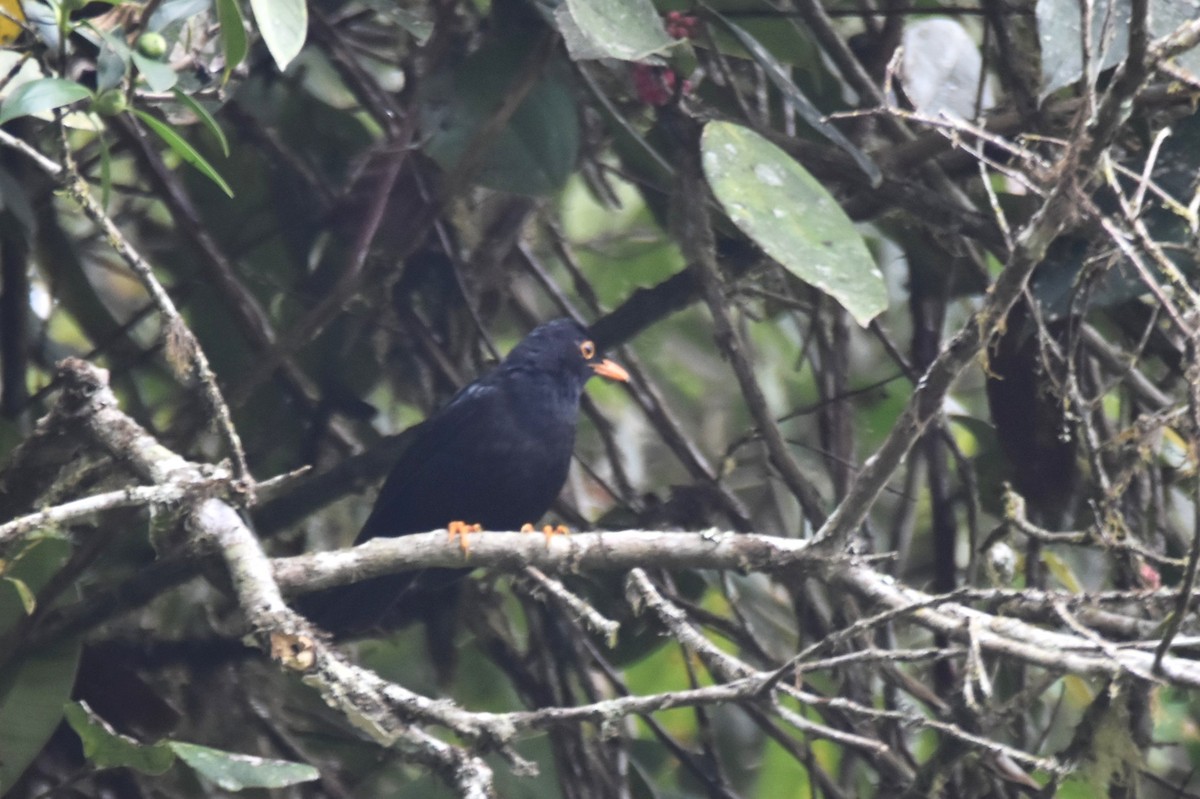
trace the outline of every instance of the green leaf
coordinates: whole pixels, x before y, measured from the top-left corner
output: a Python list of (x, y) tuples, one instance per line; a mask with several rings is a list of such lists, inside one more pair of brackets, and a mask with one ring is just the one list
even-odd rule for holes
[(433, 33), (433, 23), (421, 16), (408, 10), (396, 7), (389, 3), (384, 7), (389, 8), (388, 15), (405, 30), (412, 35), (419, 45), (424, 45)]
[(185, 161), (191, 164), (199, 171), (211, 180), (230, 197), (234, 197), (232, 189), (211, 164), (170, 126), (147, 113), (134, 108), (134, 113), (149, 127), (175, 152)]
[(399, 7), (395, 0), (363, 0), (363, 4), (387, 20), (395, 23), (413, 36), (417, 44), (424, 45), (433, 32), (434, 24), (431, 20), (432, 10), (423, 6), (414, 10)]
[[(45, 745), (62, 717), (63, 705), (68, 699), (74, 683), (81, 647), (81, 639), (70, 637), (28, 653), (20, 653), (0, 669), (0, 796), (13, 785)], [(42, 536), (29, 541), (5, 568), (6, 584), (21, 582), (35, 596), (60, 569), (70, 555), (71, 544), (60, 536)], [(0, 590), (0, 641), (26, 614), (24, 599), (14, 591)]]
[(16, 118), (52, 110), (91, 97), (92, 93), (87, 88), (76, 82), (58, 78), (42, 78), (20, 85), (0, 105), (0, 125)]
[(320, 773), (310, 765), (233, 753), (193, 744), (172, 741), (166, 744), (196, 771), (225, 790), (238, 791), (248, 788), (278, 788), (318, 779)]
[(307, 35), (307, 11), (305, 0), (251, 0), (250, 4), (262, 38), (281, 72), (286, 69), (288, 65), (302, 49)]
[(178, 80), (178, 76), (169, 64), (150, 58), (137, 51), (131, 51), (130, 55), (135, 66), (152, 90), (158, 92), (165, 92), (174, 87)]
[(0, 754), (0, 796), (13, 785), (45, 745), (62, 718), (64, 704), (69, 698), (75, 679), (81, 648), (81, 639), (68, 638), (37, 650), (8, 664), (0, 670)]
[[(1076, 0), (1037, 0), (1035, 13), (1041, 54), (1042, 86), (1039, 95), (1043, 99), (1058, 89), (1071, 84), (1083, 77), (1082, 5)], [(1118, 64), (1128, 56), (1128, 35), (1132, 9), (1131, 0), (1095, 0), (1090, 4), (1092, 28), (1089, 40), (1089, 66), (1095, 75)], [(1150, 0), (1149, 31), (1152, 37), (1166, 36), (1182, 24), (1196, 19), (1197, 3), (1178, 0)], [(1193, 48), (1175, 57), (1176, 64), (1194, 73), (1200, 70), (1200, 49)]]
[(162, 32), (174, 23), (184, 20), (197, 15), (209, 13), (212, 5), (212, 0), (166, 0), (160, 4), (156, 5), (149, 19), (145, 24), (145, 29), (149, 31)]
[(630, 61), (639, 61), (674, 46), (677, 42), (668, 35), (651, 0), (567, 0), (555, 10), (555, 20), (573, 60), (612, 58)]
[(704, 171), (711, 188), (731, 220), (768, 254), (796, 276), (833, 297), (846, 308), (860, 325), (864, 326), (887, 306), (885, 281), (856, 228), (829, 192), (806, 170), (772, 143), (745, 127), (725, 122), (711, 122), (705, 127), (701, 146)]
[(1050, 572), (1063, 586), (1066, 590), (1072, 593), (1079, 593), (1083, 592), (1083, 587), (1070, 564), (1056, 554), (1047, 550), (1043, 550), (1040, 555), (1041, 560)]
[[(1165, 36), (1184, 24), (1196, 19), (1200, 11), (1196, 1), (1180, 2), (1176, 0), (1151, 0), (1149, 26), (1151, 35), (1156, 38)], [(1194, 75), (1200, 73), (1200, 47), (1194, 47), (1172, 58), (1176, 65), (1190, 72)]]
[(882, 182), (882, 175), (877, 165), (860, 149), (856, 146), (835, 126), (826, 120), (823, 114), (808, 98), (793, 81), (789, 70), (765, 47), (754, 37), (740, 27), (713, 10), (713, 15), (737, 40), (760, 66), (768, 78), (783, 95), (788, 103), (804, 120), (809, 126), (850, 155), (875, 186)]
[(3, 568), (3, 574), (9, 584), (14, 586), (14, 591), (0, 591), (0, 641), (13, 626), (23, 620), (28, 612), (28, 603), (25, 592), (35, 595), (47, 584), (58, 571), (69, 555), (71, 547), (70, 542), (57, 534), (43, 534), (26, 540), (21, 548)]
[(72, 729), (78, 734), (82, 742), (85, 756), (98, 768), (128, 767), (142, 773), (153, 775), (163, 774), (174, 764), (176, 755), (167, 743), (146, 745), (118, 733), (84, 702), (69, 702), (65, 707), (65, 716)]
[(228, 141), (223, 131), (211, 113), (198, 101), (176, 88), (174, 92), (176, 99), (190, 110), (216, 139), (226, 158), (231, 154)]
[[(1041, 52), (1042, 84), (1040, 98), (1044, 98), (1056, 90), (1072, 83), (1083, 76), (1081, 5), (1073, 0), (1038, 0), (1036, 7), (1037, 27)], [(1095, 73), (1114, 66), (1124, 59), (1128, 49), (1128, 29), (1131, 10), (1129, 0), (1095, 0), (1093, 7), (1089, 59), (1091, 68)]]
[(215, 0), (222, 40), (222, 46), (226, 64), (224, 74), (226, 80), (233, 69), (242, 63), (248, 52), (248, 42), (241, 10), (237, 0)]
[(98, 49), (95, 92), (97, 97), (110, 89), (118, 87), (128, 72), (131, 61), (131, 52), (124, 40), (124, 29), (119, 26), (109, 31), (104, 31), (87, 22), (78, 27), (77, 32), (97, 45)]
[(13, 587), (17, 594), (26, 615), (32, 615), (36, 607), (36, 600), (34, 594), (23, 580), (7, 576), (3, 578), (3, 582)]

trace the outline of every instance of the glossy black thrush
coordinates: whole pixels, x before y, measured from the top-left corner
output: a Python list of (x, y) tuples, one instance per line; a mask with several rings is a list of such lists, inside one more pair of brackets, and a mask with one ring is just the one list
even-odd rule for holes
[[(618, 364), (602, 358), (583, 327), (568, 318), (542, 324), (527, 335), (494, 370), (465, 387), (421, 427), (388, 476), (356, 543), (380, 536), (398, 536), (448, 527), (451, 522), (478, 524), (485, 530), (516, 530), (542, 516), (557, 497), (567, 477), (583, 387), (594, 374), (625, 382), (629, 376)], [(397, 628), (419, 618), (426, 623), (431, 655), (443, 675), (452, 663), (453, 622), (463, 569), (431, 569), (376, 578), (304, 596), (296, 604), (307, 617), (337, 637), (360, 637)]]

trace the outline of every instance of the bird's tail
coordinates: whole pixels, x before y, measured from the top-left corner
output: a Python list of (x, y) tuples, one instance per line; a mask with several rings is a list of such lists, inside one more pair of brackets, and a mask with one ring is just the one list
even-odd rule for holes
[(380, 636), (401, 629), (416, 621), (424, 622), (430, 655), (440, 682), (448, 682), (453, 676), (456, 659), (454, 642), (462, 579), (467, 570), (453, 569), (429, 569), (418, 572), (382, 576), (307, 594), (293, 601), (294, 608), (337, 640), (350, 640)]

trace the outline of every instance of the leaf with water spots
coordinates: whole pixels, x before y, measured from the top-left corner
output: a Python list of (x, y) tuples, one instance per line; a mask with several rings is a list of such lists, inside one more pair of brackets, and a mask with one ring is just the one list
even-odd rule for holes
[(829, 192), (806, 170), (775, 145), (748, 128), (725, 122), (710, 122), (705, 128), (701, 143), (703, 168), (708, 182), (730, 219), (768, 254), (796, 276), (836, 299), (863, 327), (887, 306), (885, 280), (856, 228)]
[[(1035, 5), (1036, 23), (1041, 58), (1042, 84), (1038, 99), (1043, 99), (1061, 88), (1068, 86), (1083, 77), (1084, 67), (1082, 31), (1085, 5), (1077, 0), (1037, 0)], [(1133, 9), (1132, 0), (1090, 0), (1086, 5), (1091, 21), (1087, 61), (1092, 77), (1120, 63), (1128, 57), (1128, 41)], [(1154, 38), (1168, 35), (1182, 25), (1200, 17), (1200, 0), (1149, 0), (1148, 30)], [(1195, 76), (1200, 74), (1200, 48), (1193, 47), (1172, 58), (1173, 66)]]
[(629, 61), (639, 61), (664, 51), (678, 43), (666, 33), (654, 4), (649, 0), (566, 0), (558, 6), (554, 16), (572, 60), (614, 58)]
[(290, 62), (298, 55), (306, 40), (308, 25), (308, 17), (307, 6), (304, 0), (249, 0), (262, 39), (280, 71), (285, 70)]

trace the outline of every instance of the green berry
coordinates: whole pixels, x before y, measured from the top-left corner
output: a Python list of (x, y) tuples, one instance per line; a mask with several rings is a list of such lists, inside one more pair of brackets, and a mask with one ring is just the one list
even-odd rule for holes
[(97, 96), (92, 104), (92, 110), (102, 116), (114, 116), (128, 110), (128, 101), (124, 92), (118, 89), (110, 89)]
[(164, 36), (158, 33), (152, 32), (142, 34), (138, 39), (136, 45), (139, 52), (144, 56), (157, 60), (161, 59), (167, 54), (167, 42)]

